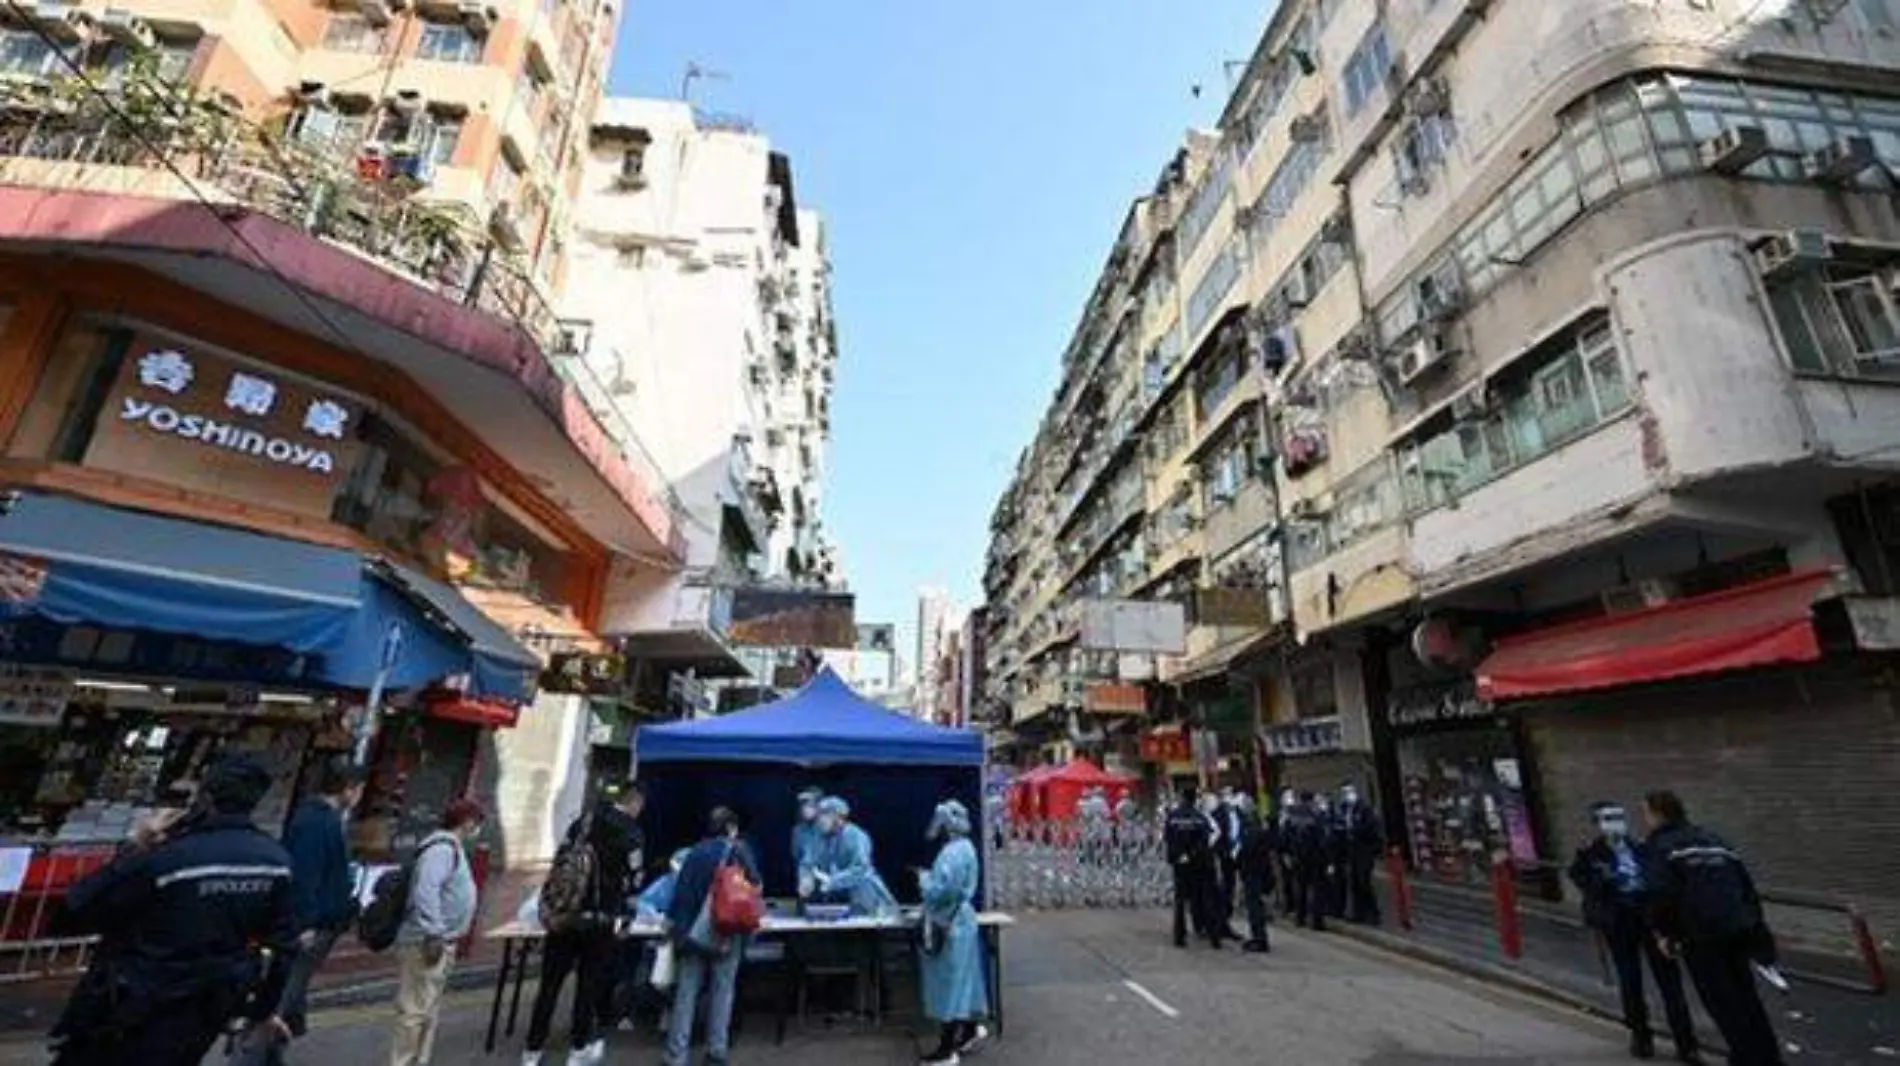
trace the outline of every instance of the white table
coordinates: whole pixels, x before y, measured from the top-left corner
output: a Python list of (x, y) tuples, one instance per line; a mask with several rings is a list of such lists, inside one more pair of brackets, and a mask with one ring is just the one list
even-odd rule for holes
[[(485, 931), (484, 939), (501, 942), (503, 954), (497, 975), (484, 1049), (492, 1054), (496, 1048), (501, 1008), (510, 976), (515, 978), (504, 1035), (512, 1037), (516, 1029), (523, 986), (534, 950), (546, 939), (546, 931), (537, 923), (512, 921)], [(782, 939), (856, 934), (863, 935), (913, 931), (920, 925), (920, 913), (914, 908), (888, 918), (855, 917), (836, 920), (815, 920), (788, 914), (768, 913), (754, 939)], [(1004, 1026), (1001, 941), (1003, 930), (1014, 926), (1015, 918), (1002, 912), (981, 912), (977, 918), (988, 961), (990, 1013), (999, 1037)], [(659, 922), (625, 922), (615, 933), (622, 941), (658, 941), (666, 934)], [(781, 1015), (777, 1039), (782, 1043), (785, 1025)]]

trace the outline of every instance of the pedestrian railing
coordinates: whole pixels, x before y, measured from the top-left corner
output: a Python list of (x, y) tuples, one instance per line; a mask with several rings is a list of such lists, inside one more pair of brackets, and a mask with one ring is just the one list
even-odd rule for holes
[(1171, 898), (1171, 882), (1160, 826), (1144, 819), (1125, 822), (1075, 820), (1008, 823), (989, 839), (989, 884), (990, 906), (1007, 909), (1144, 908), (1166, 905)]
[(66, 892), (77, 882), (106, 864), (115, 853), (114, 849), (92, 845), (45, 844), (32, 847), (16, 889), (0, 894), (0, 984), (82, 972), (90, 963), (93, 938), (56, 935), (54, 919)]

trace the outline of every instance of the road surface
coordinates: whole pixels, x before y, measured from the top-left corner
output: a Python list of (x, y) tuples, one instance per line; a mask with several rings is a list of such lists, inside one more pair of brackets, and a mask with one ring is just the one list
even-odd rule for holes
[[(1012, 934), (1007, 944), (1007, 1034), (972, 1061), (999, 1066), (1096, 1066), (1177, 1062), (1281, 1062), (1315, 1066), (1606, 1066), (1628, 1062), (1619, 1029), (1334, 937), (1315, 936), (1279, 929), (1274, 954), (1265, 956), (1171, 948), (1159, 913), (1108, 911), (1031, 915)], [(915, 1047), (899, 1020), (878, 1033), (817, 1030), (789, 1037), (784, 1049), (769, 1047), (770, 1020), (759, 1019), (734, 1047), (734, 1061), (814, 1066), (862, 1066), (915, 1062)], [(389, 1010), (375, 1006), (324, 1012), (292, 1061), (327, 1066), (385, 1062)], [(480, 1049), (487, 996), (461, 993), (450, 1000), (436, 1063), (518, 1062), (518, 1043), (489, 1058)], [(614, 1035), (609, 1062), (657, 1062), (657, 1044), (645, 1034)], [(47, 1057), (30, 1044), (0, 1045), (0, 1066), (44, 1063)]]

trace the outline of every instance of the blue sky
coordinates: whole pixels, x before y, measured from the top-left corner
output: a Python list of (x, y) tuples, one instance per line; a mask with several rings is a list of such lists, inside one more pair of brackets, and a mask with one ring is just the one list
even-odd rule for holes
[(629, 0), (611, 81), (616, 94), (675, 96), (689, 60), (731, 75), (729, 81), (699, 83), (696, 103), (749, 116), (792, 158), (799, 200), (829, 217), (841, 351), (826, 521), (841, 545), (862, 621), (914, 622), (917, 586), (941, 583), (967, 604), (978, 600), (989, 513), (1055, 384), (1060, 354), (1132, 196), (1150, 186), (1188, 127), (1213, 121), (1228, 85), (1222, 62), (1246, 58), (1273, 4), (1256, 0)]

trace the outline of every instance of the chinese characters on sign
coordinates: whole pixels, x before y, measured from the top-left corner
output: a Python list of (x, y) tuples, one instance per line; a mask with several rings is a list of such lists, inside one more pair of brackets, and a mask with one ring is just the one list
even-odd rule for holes
[[(316, 390), (300, 379), (242, 365), (226, 357), (146, 337), (135, 339), (86, 458), (87, 465), (239, 498), (255, 498), (267, 505), (327, 519), (353, 455), (352, 432), (359, 418), (358, 406), (346, 398)], [(293, 470), (301, 476), (285, 479), (276, 471)]]
[(1336, 752), (1343, 749), (1343, 729), (1339, 718), (1325, 718), (1273, 726), (1260, 731), (1260, 742), (1268, 756), (1300, 756)]

